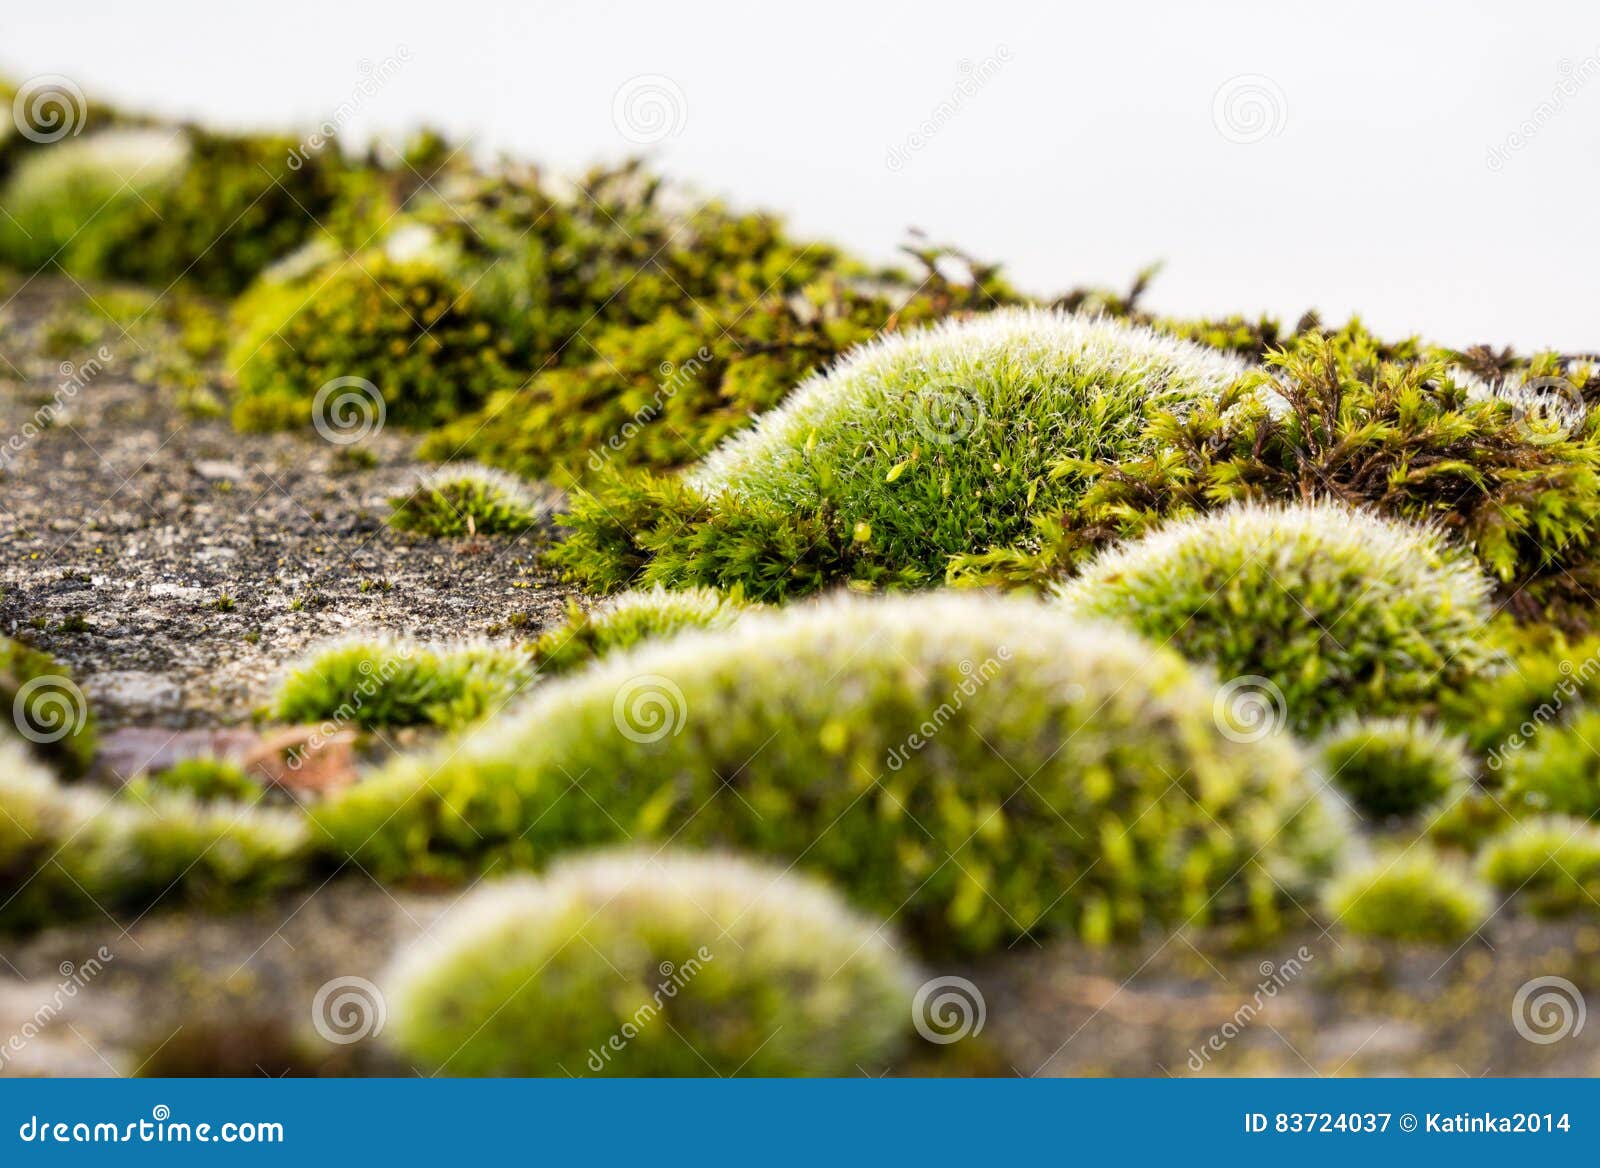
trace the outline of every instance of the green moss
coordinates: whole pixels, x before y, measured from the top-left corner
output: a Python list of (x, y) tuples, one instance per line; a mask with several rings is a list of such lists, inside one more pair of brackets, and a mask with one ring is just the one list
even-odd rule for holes
[[(1244, 368), (1215, 354), (1139, 329), (1051, 312), (1012, 310), (887, 338), (856, 350), (830, 371), (815, 376), (687, 474), (683, 489), (691, 509), (707, 517), (693, 524), (654, 523), (638, 534), (649, 561), (639, 582), (743, 588), (754, 599), (778, 598), (846, 579), (885, 585), (927, 585), (943, 579), (949, 557), (1025, 536), (1032, 514), (1057, 508), (1077, 493), (1074, 485), (1047, 473), (1065, 455), (1123, 457), (1138, 450), (1146, 408), (1219, 390)], [(611, 524), (580, 499), (569, 521), (582, 548), (560, 562), (587, 582), (624, 575), (624, 567), (598, 560), (608, 543), (587, 529)], [(788, 553), (798, 546), (804, 562), (790, 572)]]
[(1440, 695), (1440, 715), (1450, 726), (1465, 735), (1473, 750), (1484, 755), (1490, 777), (1500, 774), (1510, 757), (1536, 741), (1546, 730), (1559, 730), (1580, 708), (1600, 704), (1600, 639), (1590, 637), (1571, 641), (1546, 626), (1499, 629), (1495, 642), (1505, 659), (1501, 667), (1466, 686)]
[(8, 891), (0, 900), (0, 929), (24, 930), (102, 914), (190, 904), (219, 909), (245, 903), (304, 878), (308, 839), (303, 815), (227, 803), (199, 803), (186, 795), (153, 795), (147, 804), (84, 787), (61, 788), (29, 763), (15, 744), (0, 740), (0, 865)]
[(1448, 800), (1444, 805), (1429, 814), (1425, 830), (1428, 839), (1439, 846), (1459, 850), (1471, 854), (1478, 852), (1486, 841), (1505, 830), (1515, 822), (1513, 814), (1500, 799), (1489, 793), (1475, 790), (1460, 797)]
[[(1034, 515), (1028, 538), (959, 559), (953, 573), (960, 581), (1041, 587), (1059, 579), (1109, 541), (1136, 536), (1168, 519), (1203, 512), (1240, 500), (1283, 501), (1330, 498), (1402, 519), (1444, 526), (1505, 587), (1523, 618), (1544, 612), (1582, 625), (1600, 587), (1594, 556), (1600, 537), (1600, 451), (1591, 422), (1542, 434), (1529, 421), (1525, 390), (1491, 389), (1435, 357), (1399, 356), (1358, 329), (1330, 336), (1314, 331), (1296, 339), (1293, 349), (1269, 358), (1269, 367), (1204, 402), (1155, 414), (1146, 431), (1141, 455), (1117, 458), (1071, 457), (1060, 460), (1051, 473), (1084, 485), (1078, 501)], [(1543, 357), (1525, 371), (1526, 378), (1564, 374), (1580, 394), (1588, 376), (1584, 368)]]
[(1461, 740), (1448, 737), (1437, 727), (1413, 719), (1391, 718), (1356, 720), (1338, 725), (1320, 739), (1316, 746), (1326, 776), (1352, 799), (1362, 813), (1377, 818), (1411, 815), (1431, 805), (1453, 801), (1466, 793), (1472, 780), (1472, 767)]
[(83, 774), (93, 762), (97, 747), (97, 733), (93, 714), (71, 671), (45, 652), (0, 636), (0, 712), (0, 726), (26, 739), (34, 754), (70, 778)]
[(1059, 589), (1060, 604), (1081, 617), (1116, 620), (1197, 660), (1210, 662), (1232, 683), (1264, 682), (1278, 720), (1315, 731), (1341, 716), (1404, 712), (1489, 667), (1494, 655), (1483, 640), (1489, 619), (1488, 582), (1470, 558), (1450, 546), (1435, 532), (1330, 504), (1276, 508), (1242, 504), (1213, 514), (1180, 521), (1102, 555)]
[(1304, 781), (1304, 761), (1285, 736), (1245, 743), (1223, 737), (1212, 720), (1213, 689), (1178, 657), (1111, 629), (1082, 626), (1036, 604), (940, 594), (877, 602), (844, 599), (742, 618), (726, 631), (682, 633), (541, 686), (516, 713), (475, 730), (437, 755), (402, 759), (314, 811), (333, 844), (382, 879), (465, 874), (488, 865), (536, 866), (564, 847), (631, 839), (750, 849), (832, 877), (865, 909), (894, 917), (934, 948), (985, 949), (1026, 934), (1074, 931), (1095, 941), (1178, 920), (1245, 919), (1274, 924), (1288, 894), (1302, 896), (1340, 839), (1338, 824)]
[(373, 729), (395, 726), (428, 725), (451, 730), (475, 722), (505, 705), (531, 680), (535, 670), (527, 656), (519, 651), (485, 644), (427, 645), (391, 638), (355, 638), (323, 648), (290, 672), (277, 691), (273, 710), (281, 721), (300, 723), (325, 722)]
[(1537, 915), (1549, 917), (1600, 912), (1600, 829), (1583, 820), (1558, 815), (1523, 822), (1490, 843), (1481, 856), (1480, 869), (1484, 878), (1503, 893), (1514, 896), (1520, 906)]
[(538, 526), (546, 510), (526, 485), (512, 475), (473, 466), (446, 466), (429, 473), (409, 492), (390, 498), (389, 524), (399, 530), (440, 538), (455, 538), (471, 535), (521, 534)]
[(362, 414), (405, 426), (428, 426), (456, 417), (514, 379), (504, 361), (510, 346), (472, 288), (432, 259), (393, 260), (378, 252), (360, 254), (311, 283), (290, 282), (257, 288), (239, 302), (237, 313), (239, 335), (227, 358), (240, 390), (233, 416), (236, 427), (249, 430), (318, 426), (342, 434), (349, 422), (333, 412), (336, 402), (325, 395), (318, 409), (318, 392), (339, 378), (368, 381), (383, 404), (368, 400)]
[(1503, 782), (1502, 799), (1518, 814), (1548, 812), (1574, 815), (1585, 819), (1600, 814), (1600, 757), (1594, 744), (1600, 743), (1600, 709), (1580, 708), (1557, 726), (1546, 726), (1519, 750), (1504, 752), (1500, 774)]
[(183, 135), (175, 130), (114, 130), (59, 142), (45, 149), (28, 152), (0, 190), (0, 206), (7, 208), (0, 220), (0, 260), (27, 271), (55, 264), (80, 275), (98, 275), (118, 225), (160, 187), (173, 182), (186, 164), (187, 146)]
[(402, 954), (384, 984), (393, 1006), (392, 1039), (404, 1055), (431, 1070), (457, 1075), (783, 1076), (857, 1074), (893, 1053), (908, 1030), (913, 979), (877, 926), (849, 912), (829, 890), (782, 871), (728, 858), (641, 854), (600, 856), (560, 865), (539, 881), (510, 881), (475, 892), (431, 935)]
[(1357, 935), (1419, 943), (1449, 945), (1465, 941), (1486, 922), (1493, 903), (1488, 892), (1468, 870), (1419, 842), (1401, 853), (1385, 854), (1350, 868), (1333, 881), (1327, 889), (1326, 903), (1344, 929)]
[(931, 263), (917, 287), (861, 283), (830, 274), (790, 294), (743, 287), (733, 297), (709, 302), (691, 300), (667, 308), (645, 324), (622, 323), (602, 330), (592, 343), (592, 359), (541, 372), (523, 387), (495, 395), (482, 410), (430, 436), (422, 451), (426, 457), (473, 457), (563, 484), (593, 476), (606, 467), (668, 469), (694, 462), (783, 398), (811, 372), (878, 334), (1015, 300), (989, 269), (978, 267), (965, 283), (953, 282)]
[(692, 628), (718, 629), (727, 627), (750, 608), (740, 600), (705, 588), (672, 592), (656, 589), (615, 595), (589, 611), (571, 604), (566, 623), (541, 635), (530, 649), (541, 675), (548, 676), (571, 671), (609, 653)]
[(168, 768), (135, 778), (128, 783), (127, 789), (132, 796), (148, 801), (162, 793), (185, 794), (203, 802), (229, 800), (242, 804), (249, 804), (260, 800), (263, 794), (263, 783), (248, 776), (239, 764), (228, 759), (203, 756), (181, 760)]

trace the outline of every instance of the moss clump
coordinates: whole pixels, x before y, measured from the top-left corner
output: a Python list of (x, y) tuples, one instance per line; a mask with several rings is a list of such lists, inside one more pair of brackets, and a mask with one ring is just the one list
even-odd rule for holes
[(1582, 708), (1600, 705), (1600, 639), (1589, 637), (1571, 641), (1547, 625), (1498, 628), (1495, 643), (1505, 659), (1501, 667), (1463, 687), (1440, 695), (1439, 716), (1453, 729), (1464, 735), (1473, 750), (1484, 755), (1490, 777), (1500, 774), (1510, 758), (1537, 741), (1542, 734), (1559, 730)]
[(36, 756), (69, 777), (81, 776), (93, 762), (98, 742), (94, 716), (71, 671), (47, 653), (14, 640), (0, 637), (0, 725), (26, 739)]
[(261, 782), (251, 778), (238, 763), (228, 759), (208, 756), (180, 760), (166, 769), (139, 776), (128, 783), (130, 793), (147, 800), (161, 793), (186, 795), (203, 802), (227, 800), (242, 804), (254, 803), (262, 798), (264, 789)]
[(542, 635), (530, 649), (541, 675), (549, 675), (568, 672), (606, 654), (692, 628), (718, 629), (730, 626), (741, 614), (751, 609), (739, 599), (704, 588), (673, 592), (659, 589), (619, 594), (586, 611), (572, 604), (567, 623)]
[(731, 857), (619, 854), (560, 864), (541, 880), (514, 880), (476, 892), (432, 936), (402, 954), (384, 984), (394, 1008), (392, 1039), (405, 1055), (434, 1070), (456, 1075), (781, 1076), (855, 1074), (892, 1054), (907, 1032), (914, 982), (878, 926), (853, 914), (824, 886)]
[(1380, 856), (1346, 870), (1327, 887), (1326, 903), (1344, 929), (1358, 935), (1426, 944), (1454, 944), (1464, 941), (1485, 923), (1492, 906), (1491, 896), (1471, 872), (1420, 842), (1402, 852)]
[(259, 430), (316, 425), (343, 433), (349, 421), (329, 413), (332, 402), (318, 393), (338, 378), (369, 382), (376, 399), (362, 406), (363, 415), (400, 425), (425, 427), (444, 422), (479, 404), (494, 390), (515, 382), (505, 360), (511, 348), (495, 316), (484, 309), (479, 293), (434, 256), (395, 260), (380, 252), (364, 252), (312, 280), (293, 280), (260, 286), (241, 298), (235, 312), (239, 336), (226, 358), (240, 389), (232, 417), (240, 429)]
[[(1059, 508), (1077, 494), (1076, 485), (1047, 473), (1064, 456), (1123, 458), (1139, 450), (1146, 409), (1218, 391), (1244, 370), (1233, 360), (1139, 328), (1041, 310), (1004, 310), (968, 321), (891, 336), (856, 350), (835, 367), (812, 377), (783, 402), (692, 470), (684, 482), (685, 507), (646, 522), (634, 539), (646, 553), (641, 583), (743, 587), (755, 599), (775, 598), (843, 578), (915, 586), (942, 580), (950, 557), (1023, 538), (1033, 513)], [(579, 578), (594, 584), (623, 575), (623, 567), (604, 558), (612, 538), (588, 530), (612, 522), (580, 502), (570, 520), (579, 538), (559, 562)], [(810, 559), (821, 571), (791, 571), (793, 547), (821, 547)], [(685, 509), (697, 518), (685, 527)]]
[(326, 646), (290, 672), (277, 691), (273, 712), (283, 721), (305, 723), (325, 722), (374, 729), (396, 726), (428, 725), (452, 730), (476, 721), (506, 705), (532, 679), (535, 670), (525, 653), (497, 646), (471, 643), (428, 645), (398, 639), (358, 637)]
[(1277, 689), (1275, 714), (1302, 729), (1319, 729), (1342, 714), (1379, 714), (1406, 710), (1487, 668), (1493, 656), (1482, 640), (1490, 616), (1487, 581), (1469, 557), (1455, 551), (1435, 532), (1332, 504), (1273, 507), (1243, 504), (1209, 515), (1174, 522), (1138, 541), (1104, 553), (1058, 590), (1061, 604), (1079, 617), (1115, 619), (1196, 659), (1213, 663), (1225, 678), (1261, 678)]
[(6, 874), (8, 892), (0, 901), (0, 929), (29, 929), (102, 913), (188, 903), (218, 908), (244, 903), (302, 879), (309, 847), (304, 816), (228, 803), (200, 803), (185, 795), (155, 795), (146, 804), (83, 787), (62, 788), (30, 763), (15, 744), (0, 740), (0, 870)]
[(1472, 778), (1472, 765), (1461, 740), (1447, 736), (1439, 728), (1412, 718), (1361, 719), (1340, 724), (1320, 739), (1317, 748), (1326, 776), (1352, 799), (1363, 814), (1381, 818), (1414, 814), (1433, 804), (1454, 800), (1468, 791)]
[(1574, 815), (1586, 819), (1600, 813), (1600, 759), (1592, 745), (1600, 740), (1600, 709), (1585, 708), (1570, 715), (1561, 725), (1544, 728), (1520, 750), (1506, 753), (1500, 772), (1503, 782), (1503, 800), (1517, 812), (1548, 812)]
[(116, 224), (163, 185), (172, 182), (186, 164), (187, 146), (184, 136), (177, 130), (117, 129), (69, 140), (27, 154), (0, 190), (0, 203), (7, 211), (0, 219), (0, 260), (27, 271), (55, 263), (66, 270), (83, 275), (98, 275)]
[(1600, 829), (1581, 819), (1552, 815), (1523, 822), (1491, 842), (1480, 857), (1480, 870), (1485, 880), (1504, 893), (1515, 896), (1520, 904), (1536, 915), (1548, 917), (1565, 916), (1575, 912), (1600, 913)]
[(223, 297), (236, 295), (263, 269), (318, 234), (338, 195), (344, 164), (335, 148), (307, 155), (293, 138), (279, 135), (234, 135), (185, 127), (186, 163), (170, 180), (155, 188), (144, 202), (118, 202), (116, 214), (84, 230), (97, 238), (92, 273), (163, 288), (179, 280), (204, 292)]
[(547, 510), (522, 481), (511, 475), (475, 466), (445, 466), (427, 474), (410, 492), (392, 497), (389, 524), (399, 530), (439, 538), (454, 538), (472, 535), (520, 534), (539, 526)]
[(1239, 743), (1223, 736), (1212, 721), (1213, 689), (1179, 657), (1110, 628), (1080, 625), (1040, 604), (933, 593), (878, 602), (844, 599), (741, 618), (730, 630), (682, 633), (540, 687), (516, 713), (477, 729), (439, 755), (402, 759), (313, 812), (331, 840), (381, 879), (464, 874), (490, 864), (537, 865), (562, 848), (631, 838), (758, 850), (834, 878), (867, 910), (890, 915), (931, 946), (979, 950), (1031, 933), (1074, 931), (1094, 941), (1188, 918), (1276, 921), (1285, 893), (1301, 895), (1342, 839), (1339, 823), (1304, 781), (1304, 760), (1286, 737)]
[(717, 301), (692, 300), (665, 309), (645, 324), (622, 323), (600, 331), (593, 342), (591, 359), (541, 372), (523, 387), (498, 394), (480, 411), (432, 435), (424, 446), (424, 456), (455, 458), (466, 455), (561, 483), (590, 478), (607, 467), (669, 469), (693, 463), (782, 399), (812, 371), (826, 366), (847, 350), (880, 334), (975, 310), (986, 310), (1014, 298), (989, 268), (974, 264), (967, 282), (953, 281), (929, 258), (925, 275), (917, 283), (880, 282), (868, 284), (831, 273), (789, 294), (748, 287)]
[[(1206, 400), (1157, 413), (1146, 429), (1141, 454), (1121, 458), (1068, 457), (1057, 462), (1051, 473), (1083, 485), (1080, 499), (1069, 506), (1036, 512), (1029, 538), (990, 552), (961, 558), (955, 574), (963, 580), (1042, 587), (1060, 579), (1108, 541), (1136, 536), (1163, 522), (1243, 500), (1288, 502), (1327, 497), (1393, 517), (1445, 527), (1504, 586), (1524, 618), (1545, 611), (1581, 622), (1592, 605), (1582, 594), (1600, 592), (1600, 568), (1592, 567), (1600, 537), (1600, 447), (1588, 422), (1568, 432), (1535, 433), (1516, 392), (1489, 392), (1436, 356), (1391, 351), (1357, 327), (1338, 334), (1306, 333), (1256, 373)], [(1564, 375), (1579, 394), (1587, 391), (1588, 370), (1547, 357), (1531, 363), (1523, 378)]]

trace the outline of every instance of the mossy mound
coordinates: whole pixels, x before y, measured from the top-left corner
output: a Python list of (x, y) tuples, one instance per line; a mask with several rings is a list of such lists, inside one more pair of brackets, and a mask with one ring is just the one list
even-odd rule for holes
[[(680, 488), (632, 511), (632, 532), (618, 534), (618, 502), (609, 486), (578, 494), (570, 521), (575, 534), (556, 562), (590, 586), (607, 586), (617, 578), (679, 586), (743, 587), (755, 599), (778, 598), (849, 578), (899, 586), (923, 586), (943, 580), (950, 557), (1012, 543), (1028, 534), (1032, 514), (1058, 508), (1077, 495), (1078, 486), (1048, 473), (1064, 457), (1124, 457), (1140, 450), (1146, 410), (1216, 392), (1245, 371), (1241, 362), (1141, 328), (1045, 310), (1007, 309), (973, 319), (889, 336), (854, 350), (832, 369), (814, 376), (689, 472)], [(638, 563), (619, 562), (618, 544), (638, 554)]]
[(192, 903), (218, 909), (244, 903), (303, 879), (309, 850), (305, 819), (300, 813), (272, 811), (234, 803), (201, 803), (187, 796), (149, 794), (144, 802), (85, 787), (59, 787), (11, 742), (0, 739), (0, 867), (7, 875), (7, 891), (0, 899), (0, 929), (25, 930), (104, 913)]
[(877, 335), (1016, 301), (990, 268), (975, 265), (964, 281), (953, 280), (931, 264), (920, 282), (851, 280), (831, 273), (789, 294), (744, 287), (734, 296), (708, 302), (696, 300), (666, 308), (646, 324), (616, 324), (599, 332), (583, 361), (539, 373), (525, 386), (495, 395), (481, 410), (430, 436), (422, 453), (433, 458), (473, 457), (563, 484), (589, 478), (607, 467), (670, 469), (693, 463), (784, 398), (811, 373)]
[(1516, 897), (1519, 905), (1538, 916), (1557, 917), (1575, 913), (1600, 914), (1600, 829), (1585, 820), (1563, 816), (1549, 816), (1525, 821), (1491, 841), (1478, 861), (1483, 878), (1504, 894)]
[(516, 713), (473, 731), (438, 755), (402, 759), (313, 812), (334, 846), (383, 879), (464, 874), (492, 863), (534, 867), (565, 846), (657, 838), (755, 851), (833, 877), (863, 908), (892, 917), (932, 947), (978, 950), (1028, 934), (1068, 930), (1097, 941), (1157, 924), (1246, 917), (1271, 925), (1289, 896), (1305, 894), (1342, 839), (1342, 824), (1304, 780), (1304, 759), (1285, 736), (1252, 742), (1230, 740), (1212, 722), (1213, 687), (1177, 656), (1110, 628), (1081, 625), (1040, 604), (932, 593), (878, 602), (845, 599), (745, 617), (728, 631), (684, 633), (540, 687)]
[(363, 389), (369, 400), (361, 416), (399, 425), (424, 427), (447, 421), (480, 404), (491, 392), (516, 381), (505, 360), (512, 349), (495, 314), (487, 311), (478, 292), (435, 256), (394, 259), (381, 252), (365, 252), (312, 279), (287, 281), (254, 289), (239, 302), (236, 319), (240, 332), (227, 358), (240, 390), (232, 418), (239, 429), (264, 430), (315, 425), (343, 436), (349, 422), (333, 413), (327, 387), (336, 383)]
[(537, 528), (548, 510), (526, 484), (512, 475), (482, 467), (454, 464), (431, 471), (410, 492), (390, 498), (389, 524), (399, 530), (439, 538), (455, 538), (474, 535), (516, 535)]
[(1488, 668), (1494, 657), (1486, 642), (1490, 584), (1470, 558), (1451, 547), (1434, 531), (1333, 504), (1276, 507), (1242, 504), (1212, 514), (1173, 522), (1141, 539), (1104, 553), (1058, 589), (1059, 603), (1079, 617), (1116, 620), (1197, 660), (1213, 663), (1229, 684), (1268, 692), (1274, 717), (1302, 729), (1319, 729), (1340, 716), (1404, 712)]
[(547, 676), (570, 671), (608, 653), (628, 649), (646, 640), (659, 639), (690, 628), (718, 629), (727, 627), (752, 608), (736, 597), (701, 588), (671, 591), (656, 589), (614, 595), (588, 611), (573, 605), (566, 623), (541, 635), (530, 650), (541, 674)]
[(374, 728), (425, 725), (451, 730), (473, 723), (504, 707), (532, 680), (535, 670), (525, 652), (485, 643), (423, 644), (396, 638), (355, 637), (323, 647), (290, 671), (276, 693), (273, 712), (283, 721)]
[(1474, 771), (1461, 740), (1448, 736), (1436, 726), (1411, 718), (1358, 719), (1340, 724), (1319, 739), (1317, 749), (1326, 777), (1352, 799), (1363, 815), (1380, 819), (1414, 814), (1432, 805), (1453, 801), (1469, 789)]
[(135, 213), (158, 188), (173, 181), (183, 171), (189, 152), (185, 135), (174, 129), (117, 129), (73, 139), (27, 153), (0, 189), (0, 203), (7, 211), (0, 219), (0, 260), (28, 272), (54, 263), (72, 273), (88, 276), (101, 274), (124, 216)]
[(47, 653), (0, 636), (0, 739), (14, 733), (25, 740), (36, 756), (68, 777), (77, 777), (86, 771), (94, 759), (98, 740), (93, 712), (70, 670)]
[(958, 558), (952, 575), (965, 582), (1048, 588), (1113, 540), (1136, 537), (1165, 522), (1241, 501), (1292, 502), (1325, 497), (1399, 519), (1444, 527), (1502, 584), (1523, 620), (1542, 614), (1583, 626), (1600, 590), (1600, 445), (1592, 418), (1577, 424), (1540, 425), (1540, 414), (1591, 392), (1591, 367), (1548, 354), (1500, 375), (1512, 379), (1488, 390), (1437, 352), (1384, 344), (1355, 324), (1335, 334), (1314, 330), (1296, 336), (1287, 351), (1269, 356), (1267, 368), (1202, 401), (1156, 412), (1143, 435), (1143, 453), (1128, 457), (1062, 459), (1050, 473), (1083, 485), (1078, 498), (1063, 507), (1035, 512), (1028, 537), (1008, 546)]
[(162, 289), (180, 281), (200, 291), (221, 296), (237, 294), (263, 268), (313, 235), (337, 196), (341, 163), (335, 151), (309, 156), (298, 155), (291, 137), (227, 135), (186, 127), (113, 129), (30, 153), (15, 170), (0, 196), (11, 218), (0, 221), (0, 256), (21, 268), (36, 269), (53, 262), (78, 277), (129, 280)]
[(419, 1065), (455, 1075), (783, 1076), (856, 1074), (888, 1057), (908, 1032), (913, 979), (877, 926), (853, 914), (827, 888), (774, 869), (731, 858), (640, 854), (603, 855), (558, 865), (541, 880), (512, 880), (474, 893), (428, 938), (402, 954), (383, 984), (393, 1006), (392, 1042)]
[(1341, 927), (1357, 935), (1409, 942), (1444, 945), (1462, 943), (1485, 923), (1494, 904), (1488, 891), (1469, 870), (1420, 842), (1401, 852), (1377, 856), (1342, 873), (1326, 889), (1325, 902)]
[(1587, 819), (1600, 813), (1600, 761), (1593, 744), (1600, 741), (1600, 708), (1580, 708), (1558, 723), (1540, 729), (1520, 748), (1502, 753), (1502, 799), (1518, 814), (1559, 813)]

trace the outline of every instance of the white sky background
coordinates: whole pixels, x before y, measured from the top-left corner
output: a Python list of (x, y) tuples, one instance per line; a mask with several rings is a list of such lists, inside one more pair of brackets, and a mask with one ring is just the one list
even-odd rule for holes
[[(53, 5), (8, 0), (0, 14), (0, 69), (19, 79), (58, 72), (114, 102), (231, 125), (311, 126), (350, 98), (369, 64), (406, 50), (410, 58), (346, 127), (395, 137), (426, 120), (491, 151), (502, 149), (568, 169), (643, 151), (660, 170), (734, 202), (783, 212), (796, 229), (886, 259), (911, 225), (1004, 265), (1022, 287), (1044, 294), (1089, 281), (1122, 287), (1146, 261), (1167, 261), (1147, 304), (1172, 313), (1274, 312), (1292, 318), (1311, 305), (1335, 321), (1357, 311), (1380, 333), (1591, 351), (1600, 348), (1600, 7), (1591, 0), (1505, 4), (1338, 3), (1078, 4), (806, 0), (805, 4), (590, 2), (535, 3), (290, 0), (238, 5), (170, 0), (79, 0)], [(682, 94), (680, 132), (646, 148), (629, 143), (612, 120), (616, 91), (642, 73), (668, 76)], [(1269, 77), (1266, 137), (1230, 142), (1212, 115), (1218, 88), (1245, 74)], [(947, 100), (960, 108), (895, 172), (885, 162)], [(1009, 55), (970, 98), (957, 95), (963, 69)], [(1524, 122), (1534, 131), (1519, 149), (1505, 147)]]

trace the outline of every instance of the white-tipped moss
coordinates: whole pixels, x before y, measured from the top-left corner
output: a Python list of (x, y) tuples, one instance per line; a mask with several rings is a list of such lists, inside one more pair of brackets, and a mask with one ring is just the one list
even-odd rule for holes
[(1463, 739), (1448, 735), (1435, 725), (1412, 718), (1393, 718), (1345, 720), (1321, 737), (1315, 745), (1327, 777), (1351, 798), (1363, 814), (1379, 818), (1416, 813), (1431, 805), (1448, 804), (1469, 791), (1474, 770)]
[(477, 721), (508, 704), (533, 678), (535, 670), (528, 653), (483, 641), (427, 643), (380, 635), (348, 637), (322, 646), (290, 670), (278, 689), (274, 706), (276, 716), (285, 721), (375, 728), (393, 726), (428, 725), (450, 730)]
[(1600, 828), (1583, 819), (1556, 815), (1529, 819), (1502, 833), (1485, 847), (1479, 860), (1479, 870), (1489, 883), (1537, 915), (1555, 917), (1577, 912), (1593, 915), (1600, 914)]
[(87, 915), (188, 903), (222, 906), (240, 903), (301, 880), (310, 845), (303, 814), (223, 802), (202, 803), (186, 795), (146, 792), (142, 800), (88, 787), (58, 785), (13, 743), (0, 738), (0, 869), (8, 874), (8, 890), (0, 899), (0, 929), (28, 929)]
[(753, 607), (732, 596), (706, 587), (671, 591), (659, 588), (620, 593), (585, 611), (573, 605), (566, 623), (542, 635), (531, 649), (542, 675), (569, 671), (600, 656), (693, 628), (718, 629), (727, 627)]
[(541, 880), (512, 880), (474, 892), (431, 935), (401, 954), (382, 984), (392, 1007), (391, 1039), (407, 1057), (444, 1074), (561, 1076), (844, 1075), (881, 1064), (907, 1033), (913, 981), (880, 927), (850, 912), (828, 888), (782, 871), (727, 856), (628, 853), (598, 855), (559, 865)]
[(1358, 935), (1401, 941), (1445, 945), (1462, 943), (1486, 922), (1494, 902), (1489, 892), (1470, 870), (1437, 852), (1431, 845), (1418, 842), (1403, 851), (1383, 853), (1351, 866), (1328, 885), (1324, 899), (1338, 926)]
[(1287, 717), (1299, 728), (1319, 728), (1341, 714), (1379, 714), (1407, 710), (1484, 669), (1494, 658), (1484, 635), (1490, 615), (1490, 583), (1469, 556), (1450, 545), (1437, 531), (1329, 503), (1283, 506), (1240, 504), (1197, 518), (1172, 521), (1145, 537), (1104, 552), (1056, 591), (1066, 610), (1085, 617), (1113, 619), (1216, 667), (1224, 678), (1261, 678), (1280, 691)]
[(537, 496), (524, 481), (511, 474), (472, 464), (449, 464), (427, 473), (411, 491), (391, 498), (390, 524), (398, 529), (441, 538), (471, 535), (517, 534), (538, 526), (548, 512), (548, 503)]
[(1305, 760), (1289, 739), (1230, 740), (1213, 721), (1213, 686), (1178, 657), (1114, 628), (1081, 624), (1039, 603), (938, 592), (879, 601), (846, 598), (745, 616), (723, 631), (685, 631), (540, 686), (516, 712), (475, 729), (437, 755), (403, 759), (314, 810), (332, 840), (382, 878), (461, 872), (489, 864), (540, 865), (561, 848), (632, 838), (757, 849), (833, 877), (866, 909), (889, 915), (933, 947), (982, 949), (1028, 933), (1068, 930), (1098, 941), (1163, 921), (1249, 916), (1272, 923), (1286, 890), (1300, 896), (1338, 847), (1342, 828), (1305, 781)]
[(138, 205), (142, 193), (172, 179), (184, 166), (188, 153), (186, 137), (177, 130), (115, 129), (71, 140), (26, 155), (0, 192), (6, 214), (0, 217), (0, 258), (28, 270), (55, 260), (68, 270), (93, 271), (98, 265), (99, 236), (92, 226), (97, 218), (114, 215), (119, 208)]

